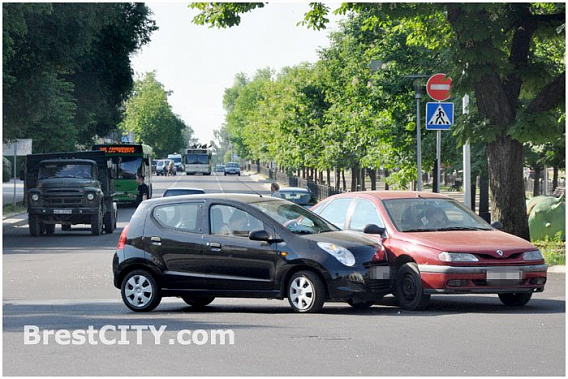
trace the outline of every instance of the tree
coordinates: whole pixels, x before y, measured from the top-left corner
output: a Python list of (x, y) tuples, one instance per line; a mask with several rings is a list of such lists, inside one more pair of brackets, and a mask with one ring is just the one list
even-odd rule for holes
[[(444, 47), (449, 49), (453, 69), (450, 73), (456, 84), (457, 93), (474, 92), (476, 111), (467, 126), (460, 130), (461, 138), (485, 142), (490, 179), (492, 219), (501, 221), (506, 231), (529, 240), (529, 235), (523, 181), (523, 144), (534, 137), (529, 131), (537, 126), (539, 139), (552, 140), (558, 133), (558, 123), (551, 120), (551, 113), (565, 104), (565, 69), (562, 61), (556, 61), (556, 69), (540, 64), (538, 47), (540, 39), (564, 40), (565, 4), (550, 4), (509, 3), (483, 4), (436, 3), (432, 4), (398, 3), (390, 4), (346, 3), (336, 11), (343, 14), (350, 12), (363, 13), (367, 16), (365, 23), (368, 29), (378, 28), (394, 20), (414, 31), (407, 37), (410, 43), (431, 48)], [(203, 12), (194, 20), (220, 27), (238, 25), (239, 21), (233, 16), (241, 11), (219, 3), (195, 6)], [(314, 28), (325, 27), (328, 8), (319, 4), (313, 4), (303, 23)], [(536, 75), (542, 80), (537, 84), (532, 80)], [(220, 17), (232, 21), (227, 23), (219, 22)], [(209, 22), (214, 15), (215, 22)]]
[(193, 132), (179, 117), (173, 113), (167, 99), (170, 92), (166, 91), (161, 83), (156, 80), (155, 72), (151, 72), (136, 80), (132, 95), (125, 103), (124, 118), (118, 127), (124, 132), (131, 132), (135, 134), (137, 141), (152, 146), (156, 156), (165, 156), (170, 153), (183, 151), (188, 143), (181, 132), (186, 132), (186, 138), (189, 130)]
[(77, 144), (90, 145), (95, 135), (105, 135), (110, 131), (115, 130), (120, 119), (121, 106), (131, 89), (133, 84), (130, 54), (149, 41), (149, 36), (156, 28), (154, 22), (149, 19), (150, 11), (145, 5), (130, 3), (109, 4), (93, 3), (45, 3), (39, 4), (3, 3), (3, 140), (17, 138), (33, 138), (35, 151), (75, 150)]

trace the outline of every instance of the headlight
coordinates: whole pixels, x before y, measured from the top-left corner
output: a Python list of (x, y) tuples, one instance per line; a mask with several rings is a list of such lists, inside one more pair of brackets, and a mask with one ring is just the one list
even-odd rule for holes
[(39, 199), (39, 195), (37, 194), (32, 194), (31, 197), (32, 201), (37, 202)]
[(345, 248), (331, 243), (318, 242), (317, 245), (322, 249), (334, 257), (340, 262), (345, 265), (351, 267), (355, 265), (355, 258), (351, 252)]
[(544, 259), (540, 251), (538, 250), (534, 250), (536, 251), (532, 251), (523, 253), (523, 259), (526, 260), (536, 260), (534, 261), (542, 260)]
[(90, 194), (87, 194), (87, 200), (92, 201), (95, 197), (96, 196), (92, 193), (88, 193)]
[(478, 259), (475, 255), (467, 253), (455, 253), (443, 252), (439, 254), (439, 258), (441, 261), (448, 262), (476, 262), (479, 260)]

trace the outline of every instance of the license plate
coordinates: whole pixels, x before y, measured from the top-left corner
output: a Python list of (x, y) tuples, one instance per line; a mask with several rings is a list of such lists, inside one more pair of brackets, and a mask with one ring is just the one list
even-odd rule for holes
[(370, 274), (370, 278), (374, 280), (386, 280), (390, 279), (390, 267), (388, 266), (372, 266), (371, 269)]
[(72, 214), (72, 209), (54, 209), (53, 213), (56, 214)]
[(517, 281), (522, 279), (522, 273), (520, 269), (512, 268), (507, 268), (503, 269), (495, 269), (487, 271), (487, 280), (490, 281), (513, 280), (517, 280)]

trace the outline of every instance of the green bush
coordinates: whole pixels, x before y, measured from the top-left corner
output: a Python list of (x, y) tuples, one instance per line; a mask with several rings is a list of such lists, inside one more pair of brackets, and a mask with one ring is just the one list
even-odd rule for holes
[(5, 157), (3, 157), (3, 174), (2, 178), (3, 182), (7, 182), (11, 179), (12, 175), (12, 165), (10, 161)]
[(556, 265), (565, 265), (566, 250), (566, 246), (563, 240), (563, 233), (557, 233), (554, 239), (547, 238), (542, 241), (534, 241), (533, 244), (539, 248), (544, 257), (546, 262), (549, 266)]

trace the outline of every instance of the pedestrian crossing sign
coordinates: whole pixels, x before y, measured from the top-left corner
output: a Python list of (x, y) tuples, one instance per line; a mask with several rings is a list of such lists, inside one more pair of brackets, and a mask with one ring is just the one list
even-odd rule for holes
[(426, 130), (447, 130), (453, 125), (454, 117), (454, 104), (447, 102), (430, 102), (426, 104)]

